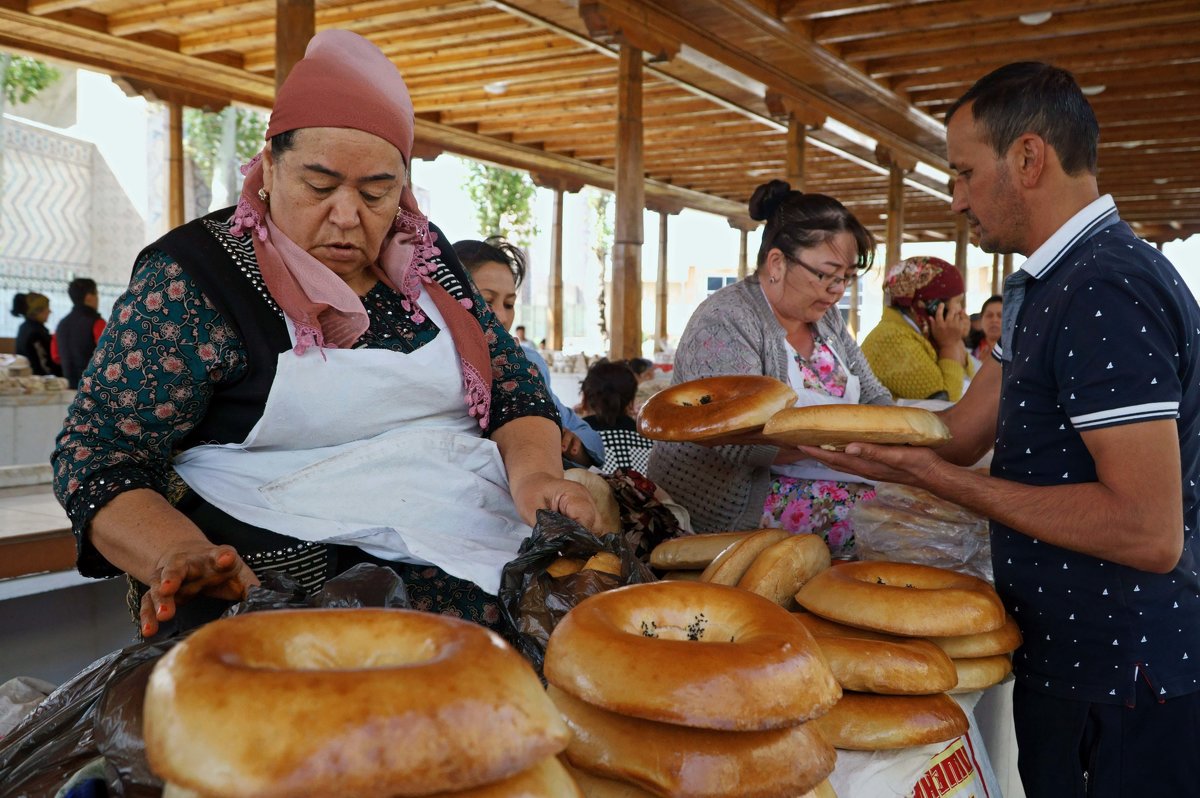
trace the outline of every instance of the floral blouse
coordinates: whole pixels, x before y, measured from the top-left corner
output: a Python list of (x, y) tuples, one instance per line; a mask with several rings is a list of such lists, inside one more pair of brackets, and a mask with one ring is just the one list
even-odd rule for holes
[(807, 359), (792, 348), (793, 357), (799, 369), (803, 381), (802, 389), (816, 390), (837, 398), (844, 397), (848, 378), (846, 372), (837, 359), (828, 343), (818, 335), (814, 342), (814, 348), (811, 358)]
[[(238, 380), (247, 370), (246, 351), (235, 329), (225, 321), (179, 264), (160, 251), (149, 251), (137, 262), (128, 290), (117, 300), (111, 319), (82, 378), (52, 458), (55, 494), (67, 511), (80, 545), (79, 570), (87, 576), (117, 573), (88, 545), (84, 533), (97, 511), (120, 492), (144, 487), (176, 499), (183, 486), (169, 464), (180, 442), (204, 416), (217, 387)], [(505, 332), (465, 274), (442, 263), (432, 277), (456, 299), (471, 298), (492, 357), (492, 405), (485, 437), (516, 417), (539, 416), (558, 421), (557, 411), (537, 370), (525, 356), (520, 345)], [(432, 341), (439, 329), (427, 316), (418, 324), (402, 306), (402, 296), (380, 282), (362, 300), (369, 316), (369, 327), (355, 346), (411, 352)]]

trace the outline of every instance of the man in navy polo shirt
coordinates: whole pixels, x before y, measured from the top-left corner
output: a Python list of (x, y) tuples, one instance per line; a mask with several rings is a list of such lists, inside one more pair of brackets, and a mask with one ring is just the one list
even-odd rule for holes
[[(1200, 308), (1173, 265), (1122, 222), (1111, 196), (1099, 194), (1096, 174), (1099, 131), (1093, 112), (1070, 73), (1038, 62), (1002, 66), (976, 83), (947, 113), (948, 152), (956, 176), (952, 208), (965, 216), (984, 251), (1024, 254), (1028, 260), (1005, 284), (1002, 339), (962, 400), (942, 415), (955, 439), (937, 450), (852, 444), (843, 455), (805, 449), (839, 470), (919, 486), (990, 517), (995, 584), (1025, 640), (1014, 658), (1014, 714), (1022, 779), (1028, 797), (1200, 796), (1200, 580), (1196, 553), (1200, 504)], [(990, 477), (965, 469), (995, 444)]]

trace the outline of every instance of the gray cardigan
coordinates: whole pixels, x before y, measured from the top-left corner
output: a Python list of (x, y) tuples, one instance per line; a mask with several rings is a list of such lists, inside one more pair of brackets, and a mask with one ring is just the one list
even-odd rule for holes
[[(708, 447), (687, 443), (655, 442), (646, 474), (689, 511), (695, 532), (754, 529), (759, 526), (770, 481), (770, 465), (780, 449), (768, 445)], [(718, 375), (767, 375), (788, 383), (788, 356), (785, 331), (769, 307), (756, 275), (718, 291), (703, 302), (689, 320), (676, 351), (672, 384)], [(861, 383), (860, 404), (893, 404), (889, 391), (877, 380), (835, 306), (818, 321), (816, 329)]]

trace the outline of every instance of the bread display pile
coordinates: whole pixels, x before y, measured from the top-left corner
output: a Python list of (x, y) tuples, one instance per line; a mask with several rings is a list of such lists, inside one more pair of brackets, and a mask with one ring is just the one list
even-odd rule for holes
[(966, 715), (948, 693), (975, 691), (998, 683), (1012, 670), (1009, 655), (1021, 642), (1013, 619), (1007, 617), (992, 586), (975, 577), (941, 569), (903, 563), (857, 562), (837, 565), (811, 579), (797, 594), (797, 601), (807, 611), (796, 614), (816, 640), (844, 691), (843, 699), (818, 722), (824, 736), (839, 749), (870, 750), (900, 748), (955, 739), (969, 730)]
[(328, 798), (377, 798), (381, 796), (436, 796), (440, 798), (580, 798), (581, 792), (555, 755), (565, 748), (570, 734), (530, 665), (498, 636), (476, 624), (443, 615), (399, 609), (312, 609), (257, 612), (218, 620), (200, 628), (157, 662), (146, 689), (143, 730), (151, 770), (165, 782), (167, 798)]
[(650, 566), (667, 571), (667, 579), (688, 579), (738, 587), (765, 597), (785, 608), (795, 607), (794, 596), (807, 581), (831, 565), (830, 551), (822, 539), (814, 535), (793, 535), (777, 528), (747, 531), (703, 534), (678, 537), (659, 544), (650, 554)]
[(556, 627), (547, 646), (544, 669), (549, 693), (573, 734), (564, 758), (581, 775), (577, 778), (586, 796), (652, 796), (700, 798), (791, 798), (832, 795), (824, 781), (833, 768), (836, 755), (812, 722), (837, 702), (841, 692), (807, 629), (779, 605), (747, 591), (716, 584), (674, 581), (632, 585), (592, 596), (573, 609)]

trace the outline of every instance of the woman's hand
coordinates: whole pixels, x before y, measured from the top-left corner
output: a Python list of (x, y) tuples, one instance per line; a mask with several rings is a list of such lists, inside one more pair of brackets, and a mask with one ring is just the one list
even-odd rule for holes
[(198, 541), (169, 551), (159, 558), (148, 584), (150, 589), (142, 596), (139, 623), (143, 637), (150, 637), (158, 632), (160, 621), (168, 621), (176, 615), (177, 606), (200, 594), (230, 601), (243, 600), (249, 587), (259, 584), (259, 580), (231, 546), (214, 545), (206, 541)]
[(562, 431), (561, 444), (561, 452), (563, 457), (572, 462), (586, 467), (594, 464), (591, 458), (588, 454), (580, 438), (569, 430), (565, 429)]
[(523, 477), (520, 482), (512, 485), (512, 494), (517, 511), (531, 525), (536, 524), (536, 510), (543, 509), (560, 513), (574, 520), (589, 530), (594, 529), (598, 519), (598, 511), (589, 493), (581, 484), (546, 473), (532, 473)]
[(940, 303), (934, 314), (929, 317), (930, 335), (941, 359), (948, 359), (965, 363), (966, 350), (964, 340), (970, 324), (968, 315), (961, 309), (950, 312), (947, 303)]

